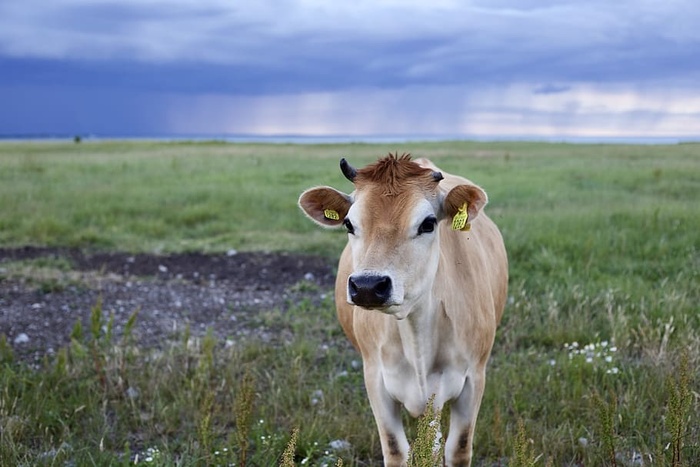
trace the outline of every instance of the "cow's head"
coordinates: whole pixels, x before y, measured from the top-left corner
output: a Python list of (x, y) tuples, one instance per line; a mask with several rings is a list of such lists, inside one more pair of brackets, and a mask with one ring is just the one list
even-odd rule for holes
[[(298, 202), (303, 211), (315, 222), (326, 227), (343, 227), (347, 229), (353, 268), (347, 283), (347, 300), (351, 304), (392, 314), (401, 319), (406, 317), (419, 301), (428, 296), (437, 270), (440, 256), (439, 224), (445, 220), (452, 225), (453, 218), (466, 206), (469, 222), (475, 219), (487, 201), (486, 193), (478, 187), (470, 184), (460, 184), (448, 190), (439, 186), (443, 176), (440, 172), (422, 166), (411, 160), (409, 155), (399, 156), (390, 154), (371, 165), (355, 171), (343, 158), (340, 163), (342, 173), (355, 185), (355, 190), (349, 195), (330, 187), (316, 187), (303, 192)], [(450, 230), (448, 235), (462, 234)], [(468, 229), (468, 222), (462, 229)]]

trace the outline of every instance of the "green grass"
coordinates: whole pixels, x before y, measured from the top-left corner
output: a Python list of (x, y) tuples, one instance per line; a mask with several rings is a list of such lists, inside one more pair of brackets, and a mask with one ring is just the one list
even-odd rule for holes
[[(633, 456), (642, 456), (646, 465), (697, 465), (700, 461), (700, 307), (700, 145), (647, 146), (445, 142), (398, 145), (284, 145), (104, 142), (100, 143), (0, 143), (0, 246), (46, 245), (159, 252), (178, 251), (279, 250), (337, 256), (345, 240), (343, 233), (318, 229), (299, 212), (295, 202), (302, 189), (320, 184), (351, 190), (337, 167), (340, 156), (359, 167), (392, 150), (430, 157), (445, 170), (465, 175), (485, 188), (491, 198), (487, 211), (502, 229), (510, 257), (510, 299), (489, 366), (486, 392), (475, 436), (475, 465), (632, 465)], [(73, 344), (38, 371), (15, 362), (4, 344), (0, 380), (0, 465), (121, 465), (152, 448), (153, 465), (240, 465), (243, 452), (236, 424), (246, 380), (254, 385), (246, 454), (249, 465), (278, 465), (294, 430), (299, 429), (294, 447), (296, 463), (333, 465), (340, 456), (346, 465), (379, 465), (380, 448), (356, 359), (335, 321), (332, 302), (321, 305), (297, 304), (287, 313), (272, 309), (258, 317), (289, 331), (292, 341), (270, 345), (248, 341), (229, 348), (211, 338), (196, 340), (185, 335), (174, 345), (157, 353), (112, 338), (102, 331), (77, 333)], [(37, 275), (36, 282), (65, 281), (64, 264), (18, 264), (5, 275)], [(338, 439), (350, 442), (350, 450), (336, 452), (328, 444)]]

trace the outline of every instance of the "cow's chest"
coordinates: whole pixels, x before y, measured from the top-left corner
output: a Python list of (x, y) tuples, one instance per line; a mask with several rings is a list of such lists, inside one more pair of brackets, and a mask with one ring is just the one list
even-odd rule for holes
[(435, 395), (434, 406), (439, 409), (446, 403), (458, 397), (461, 393), (464, 387), (467, 375), (468, 367), (466, 360), (462, 358), (456, 358), (448, 361), (443, 358), (431, 358), (427, 360), (423, 358), (413, 359), (403, 353), (399, 348), (388, 358), (390, 354), (385, 353), (381, 372), (385, 388), (392, 398), (402, 403), (408, 412), (415, 417), (424, 413), (426, 405), (431, 396)]

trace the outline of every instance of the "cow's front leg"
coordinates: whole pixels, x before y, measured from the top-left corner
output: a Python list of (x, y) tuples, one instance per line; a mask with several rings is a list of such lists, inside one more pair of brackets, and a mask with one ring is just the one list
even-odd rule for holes
[(408, 460), (409, 444), (406, 437), (401, 417), (401, 404), (397, 402), (390, 396), (383, 383), (383, 379), (379, 372), (369, 372), (365, 369), (365, 383), (371, 407), (377, 426), (380, 438), (385, 467), (407, 467)]
[(472, 443), (476, 421), (485, 386), (485, 367), (469, 373), (461, 394), (451, 405), (450, 425), (445, 447), (445, 466), (450, 467), (467, 467), (471, 465), (472, 453)]

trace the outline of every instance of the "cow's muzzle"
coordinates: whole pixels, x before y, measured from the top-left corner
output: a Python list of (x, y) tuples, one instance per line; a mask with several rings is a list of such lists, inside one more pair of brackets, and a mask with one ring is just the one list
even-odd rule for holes
[(377, 308), (387, 306), (392, 293), (392, 281), (390, 277), (385, 275), (365, 274), (359, 274), (357, 275), (351, 275), (348, 280), (348, 299), (355, 305), (367, 308)]

